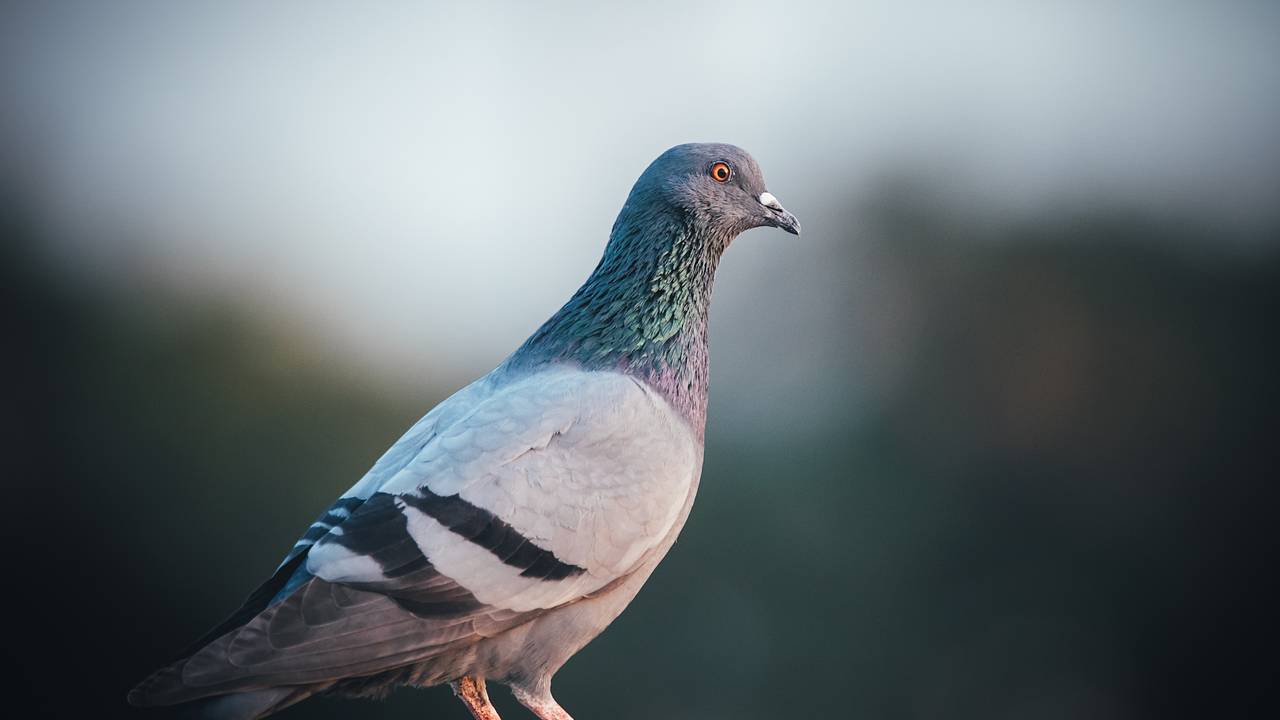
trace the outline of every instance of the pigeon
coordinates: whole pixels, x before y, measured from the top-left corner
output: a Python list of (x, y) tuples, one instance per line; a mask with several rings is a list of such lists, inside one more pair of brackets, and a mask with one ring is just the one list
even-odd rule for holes
[(701, 476), (708, 395), (708, 311), (718, 260), (733, 240), (748, 229), (769, 225), (799, 236), (801, 224), (768, 192), (756, 160), (735, 145), (681, 144), (659, 155), (637, 179), (614, 224), (601, 260), (577, 293), (497, 368), (449, 397), (416, 423), (305, 531), (274, 572), (234, 614), (132, 690), (127, 699), (135, 706), (182, 705), (192, 716), (224, 720), (264, 717), (316, 694), (383, 698), (393, 687), (449, 684), (476, 720), (499, 720), (488, 698), (486, 680), (507, 685), (517, 700), (540, 720), (572, 720), (551, 695), (551, 676), (622, 613), (673, 544), (688, 516)]

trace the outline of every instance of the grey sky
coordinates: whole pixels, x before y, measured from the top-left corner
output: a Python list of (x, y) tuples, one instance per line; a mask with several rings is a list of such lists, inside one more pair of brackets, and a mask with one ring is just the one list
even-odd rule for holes
[[(900, 166), (971, 179), (960, 191), (1011, 210), (1113, 197), (1147, 208), (1193, 208), (1228, 224), (1248, 226), (1275, 217), (1280, 180), (1280, 10), (1272, 3), (1148, 2), (829, 3), (776, 1), (705, 3), (86, 3), (6, 4), (0, 38), (9, 140), (40, 143), (52, 168), (48, 208), (69, 241), (56, 251), (79, 265), (109, 273), (144, 273), (201, 292), (235, 295), (299, 319), (378, 368), (409, 374), (423, 362), (471, 373), (495, 362), (563, 301), (592, 268), (628, 187), (650, 159), (670, 145), (691, 140), (734, 141), (756, 154), (774, 192), (805, 224), (803, 240), (757, 230), (736, 244), (722, 271), (716, 316), (747, 317), (759, 303), (821, 306), (847, 277), (822, 273), (824, 248), (846, 239), (847, 208), (884, 173)], [(760, 349), (740, 319), (716, 351), (734, 355)], [(777, 290), (784, 276), (820, 273), (799, 292)]]

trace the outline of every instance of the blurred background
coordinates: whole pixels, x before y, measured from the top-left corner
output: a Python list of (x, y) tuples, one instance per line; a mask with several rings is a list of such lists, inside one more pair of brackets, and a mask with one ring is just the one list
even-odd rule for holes
[[(712, 326), (712, 394), (703, 490), (681, 540), (627, 613), (557, 675), (557, 695), (577, 718), (1128, 718), (1264, 716), (1277, 691), (1276, 495), (1280, 282), (1280, 5), (1271, 2), (695, 3), (107, 3), (67, 1), (0, 6), (0, 249), (6, 310), (5, 643), (7, 702), (32, 717), (145, 717), (123, 705), (129, 687), (235, 608), (317, 514), (428, 408), (499, 362), (566, 299), (594, 266), (629, 186), (654, 156), (680, 141), (731, 141), (752, 151), (806, 235), (757, 229), (736, 242), (720, 268)], [(447, 690), (401, 691), (383, 705), (314, 699), (281, 717), (466, 718)], [(496, 690), (505, 718), (530, 717)]]

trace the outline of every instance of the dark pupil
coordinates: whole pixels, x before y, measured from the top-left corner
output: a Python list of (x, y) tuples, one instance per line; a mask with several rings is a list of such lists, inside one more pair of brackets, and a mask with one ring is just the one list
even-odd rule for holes
[(723, 166), (718, 166), (715, 170), (715, 174), (718, 179), (722, 180), (726, 178), (728, 174), (727, 168)]

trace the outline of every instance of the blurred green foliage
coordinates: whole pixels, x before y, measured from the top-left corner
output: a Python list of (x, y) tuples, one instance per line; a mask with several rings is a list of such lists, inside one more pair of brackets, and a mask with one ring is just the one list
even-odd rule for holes
[[(873, 412), (834, 418), (796, 440), (722, 436), (712, 423), (701, 495), (681, 540), (628, 612), (560, 673), (556, 693), (578, 718), (908, 718), (1253, 716), (1274, 689), (1274, 592), (1262, 586), (1274, 570), (1274, 504), (1278, 257), (1267, 250), (1238, 255), (1213, 252), (1202, 228), (1113, 214), (1005, 223), (976, 214), (951, 215), (902, 188), (859, 210), (876, 229), (871, 241), (909, 287), (916, 350)], [(128, 687), (230, 611), (272, 568), (303, 528), (416, 418), (453, 388), (387, 388), (334, 360), (312, 339), (275, 335), (247, 307), (202, 307), (160, 291), (120, 293), (76, 284), (39, 259), (40, 230), (5, 206), (4, 293), (13, 316), (6, 359), (14, 400), (8, 404), (8, 676), (35, 716), (138, 716), (122, 705)], [(289, 710), (282, 717), (466, 717), (446, 689), (398, 693), (381, 707), (318, 699)], [(496, 699), (509, 718), (527, 717), (499, 690)], [(814, 381), (841, 390), (840, 374)]]

